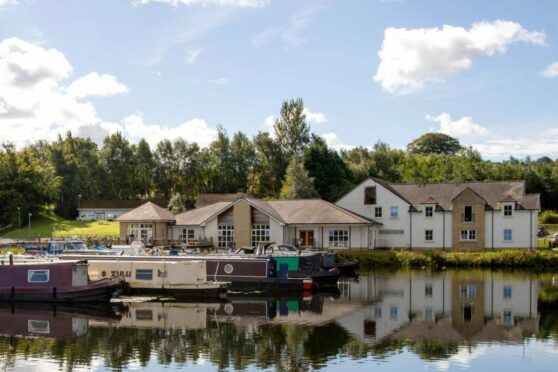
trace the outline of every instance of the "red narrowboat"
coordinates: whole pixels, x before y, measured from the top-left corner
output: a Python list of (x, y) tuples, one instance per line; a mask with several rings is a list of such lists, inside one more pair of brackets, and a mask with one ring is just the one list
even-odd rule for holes
[(88, 265), (85, 261), (71, 262), (43, 262), (31, 263), (27, 262), (21, 263), (15, 262), (11, 259), (7, 262), (3, 260), (0, 263), (0, 301), (25, 302), (77, 303), (82, 302), (108, 302), (113, 295), (120, 287), (120, 279), (104, 279), (91, 281), (88, 274)]

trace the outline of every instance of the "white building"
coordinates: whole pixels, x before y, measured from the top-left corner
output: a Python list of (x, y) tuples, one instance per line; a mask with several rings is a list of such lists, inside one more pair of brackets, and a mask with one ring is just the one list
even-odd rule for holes
[(392, 184), (378, 178), (369, 178), (339, 200), (336, 204), (359, 215), (380, 223), (372, 243), (373, 247), (418, 248), (533, 248), (537, 246), (537, 235), (538, 213), (540, 209), (540, 198), (538, 194), (525, 194), (525, 183), (521, 181), (500, 181), (456, 183), (408, 184)]

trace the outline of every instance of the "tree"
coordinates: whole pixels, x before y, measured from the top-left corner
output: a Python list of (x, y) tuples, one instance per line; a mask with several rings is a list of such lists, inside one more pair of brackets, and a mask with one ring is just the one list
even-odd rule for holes
[(283, 102), (280, 111), (280, 115), (274, 125), (274, 129), (278, 142), (288, 158), (295, 156), (300, 157), (310, 141), (310, 130), (309, 126), (306, 122), (306, 116), (304, 113), (304, 104), (302, 98), (288, 100)]
[(141, 199), (148, 198), (153, 191), (153, 180), (155, 165), (150, 147), (145, 139), (141, 139), (134, 150), (135, 164), (135, 169), (133, 174), (134, 178), (134, 184), (135, 196)]
[(283, 177), (285, 173), (287, 165), (287, 161), (283, 152), (279, 144), (271, 138), (268, 133), (259, 133), (254, 137), (253, 142), (255, 150), (255, 159), (252, 171), (248, 173), (247, 182), (248, 192), (255, 195), (268, 196), (274, 197), (278, 196), (281, 188)]
[(105, 138), (103, 144), (101, 151), (101, 163), (104, 168), (106, 175), (107, 195), (117, 199), (129, 199), (134, 197), (133, 179), (136, 166), (136, 159), (134, 156), (135, 146), (131, 146), (128, 140), (119, 132)]
[(443, 133), (435, 132), (427, 133), (414, 140), (407, 145), (407, 152), (414, 154), (437, 154), (456, 155), (462, 148), (462, 147), (457, 139)]
[(326, 144), (315, 140), (312, 145), (305, 150), (304, 157), (304, 168), (308, 170), (309, 175), (313, 178), (316, 190), (323, 199), (330, 201), (334, 201), (338, 199), (352, 188), (353, 184), (353, 175), (347, 165), (341, 158), (337, 152), (328, 148)]
[(302, 161), (294, 157), (291, 160), (287, 168), (285, 179), (285, 181), (282, 188), (280, 197), (283, 199), (306, 199), (318, 197), (318, 194), (314, 186), (314, 179), (309, 176), (308, 172), (304, 167)]

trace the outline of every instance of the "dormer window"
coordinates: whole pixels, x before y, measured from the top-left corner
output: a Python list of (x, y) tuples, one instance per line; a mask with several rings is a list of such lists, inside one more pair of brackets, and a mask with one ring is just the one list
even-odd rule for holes
[(513, 205), (509, 204), (507, 204), (503, 206), (504, 216), (512, 216), (513, 214)]
[(434, 207), (432, 206), (426, 206), (425, 209), (425, 217), (433, 217), (433, 213)]

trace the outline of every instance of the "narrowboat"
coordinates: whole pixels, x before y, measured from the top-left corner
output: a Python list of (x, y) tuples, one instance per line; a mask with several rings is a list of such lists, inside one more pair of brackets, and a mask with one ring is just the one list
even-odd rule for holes
[(97, 259), (93, 257), (89, 260), (89, 273), (92, 278), (98, 279), (112, 277), (120, 277), (125, 281), (129, 294), (145, 294), (164, 295), (188, 298), (211, 298), (220, 297), (229, 287), (231, 283), (219, 281), (208, 281), (206, 273), (206, 263), (202, 261), (162, 261), (132, 260), (127, 257), (118, 256), (108, 260)]
[(120, 280), (115, 278), (108, 278), (91, 281), (88, 274), (88, 264), (84, 261), (57, 262), (47, 261), (39, 261), (35, 263), (25, 262), (14, 262), (11, 255), (8, 261), (0, 260), (0, 301), (23, 302), (41, 302), (64, 303), (93, 302), (108, 302), (120, 287)]

